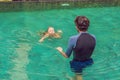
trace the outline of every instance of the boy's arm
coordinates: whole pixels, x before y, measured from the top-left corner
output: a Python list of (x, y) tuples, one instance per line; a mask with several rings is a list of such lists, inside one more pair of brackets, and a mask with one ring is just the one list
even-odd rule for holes
[(61, 38), (62, 31), (60, 30), (59, 30), (55, 33), (54, 37), (57, 38)]
[(39, 41), (39, 42), (43, 42), (45, 38), (46, 38), (50, 35), (47, 34), (43, 36)]

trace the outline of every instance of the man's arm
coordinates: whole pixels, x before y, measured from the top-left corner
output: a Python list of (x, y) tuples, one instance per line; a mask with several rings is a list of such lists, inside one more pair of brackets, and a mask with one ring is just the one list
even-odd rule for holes
[(75, 39), (74, 38), (70, 38), (68, 42), (68, 46), (66, 52), (63, 51), (62, 47), (58, 47), (56, 48), (65, 58), (69, 58), (72, 52), (74, 45), (75, 41), (74, 43)]
[(68, 57), (61, 47), (57, 47), (56, 49), (66, 58), (68, 58)]

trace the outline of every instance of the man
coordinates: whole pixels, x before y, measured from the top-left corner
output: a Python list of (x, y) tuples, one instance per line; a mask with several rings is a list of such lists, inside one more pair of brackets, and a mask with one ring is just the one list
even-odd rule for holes
[(69, 58), (72, 52), (73, 52), (73, 59), (74, 60), (70, 61), (70, 66), (72, 71), (75, 72), (76, 76), (75, 77), (76, 80), (82, 80), (82, 75), (81, 77), (82, 73), (82, 69), (88, 66), (93, 64), (93, 59), (91, 57), (95, 47), (96, 43), (95, 37), (87, 32), (89, 25), (90, 22), (89, 21), (87, 17), (83, 16), (77, 16), (75, 20), (76, 28), (79, 33), (80, 34), (70, 37), (68, 44), (68, 47), (65, 53), (60, 46), (56, 48), (64, 57)]

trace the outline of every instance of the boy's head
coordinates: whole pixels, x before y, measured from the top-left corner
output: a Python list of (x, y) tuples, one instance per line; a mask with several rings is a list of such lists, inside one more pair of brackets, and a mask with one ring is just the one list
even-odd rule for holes
[(77, 16), (74, 22), (75, 22), (77, 28), (81, 31), (87, 31), (88, 27), (89, 27), (89, 23), (90, 23), (87, 17), (83, 16)]
[(49, 26), (47, 32), (50, 34), (54, 34), (55, 32), (54, 28), (50, 26), (50, 28)]

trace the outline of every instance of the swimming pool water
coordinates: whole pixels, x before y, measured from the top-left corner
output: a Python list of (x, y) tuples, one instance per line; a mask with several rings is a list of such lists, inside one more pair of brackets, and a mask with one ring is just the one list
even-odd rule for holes
[[(80, 8), (72, 9), (60, 9), (43, 11), (25, 12), (16, 12), (0, 13), (0, 80), (67, 80), (65, 76), (68, 75), (73, 76), (73, 74), (70, 70), (69, 66), (69, 62), (72, 58), (72, 56), (68, 59), (66, 59), (59, 54), (55, 49), (55, 47), (60, 46), (61, 46), (66, 50), (68, 40), (70, 36), (77, 34), (77, 32), (75, 29), (74, 21), (75, 17), (79, 15), (83, 15), (87, 16), (90, 20), (91, 23), (89, 28), (89, 32), (95, 35), (97, 40), (97, 45), (94, 52), (93, 56), (92, 56), (94, 60), (94, 65), (85, 69), (83, 73), (83, 79), (86, 80), (118, 80), (120, 79), (119, 74), (120, 76), (119, 70), (120, 72), (120, 36), (119, 38), (120, 30), (120, 15), (119, 17), (120, 11), (120, 7), (105, 7), (101, 8), (86, 8), (78, 9)], [(39, 32), (42, 32), (46, 30), (48, 26), (53, 26), (57, 30), (61, 30), (63, 31), (62, 38), (60, 39), (47, 39), (42, 43), (37, 42), (40, 38)]]

